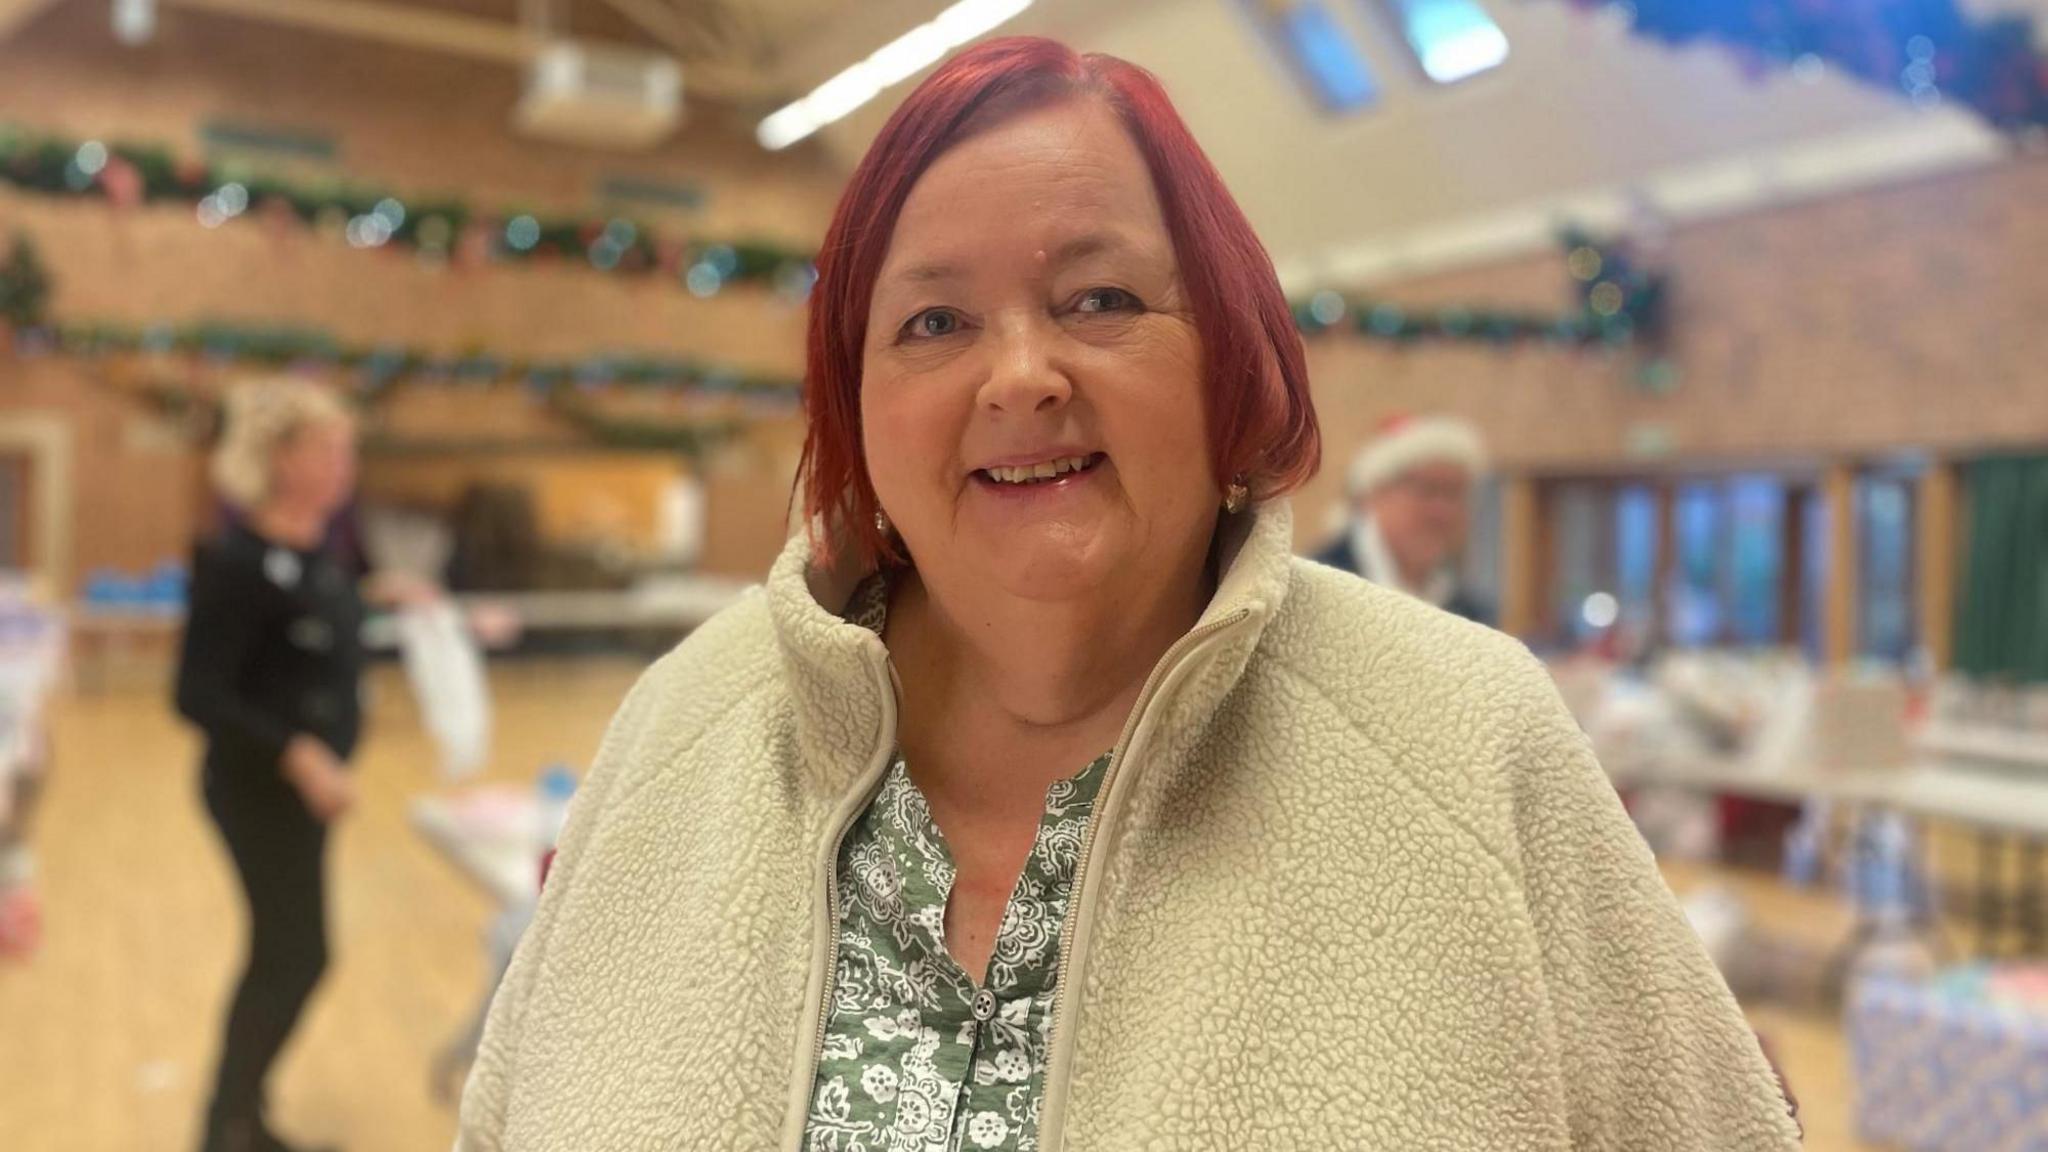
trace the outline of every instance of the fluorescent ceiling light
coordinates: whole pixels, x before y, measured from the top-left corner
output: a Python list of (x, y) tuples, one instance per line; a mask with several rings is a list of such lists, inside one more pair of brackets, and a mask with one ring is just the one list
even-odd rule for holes
[(780, 151), (853, 112), (887, 88), (908, 79), (958, 47), (1004, 24), (1030, 6), (1033, 0), (959, 0), (927, 23), (917, 26), (821, 84), (808, 95), (765, 118), (757, 128), (757, 138), (764, 148)]
[(916, 28), (875, 52), (864, 63), (877, 82), (884, 87), (901, 82), (942, 58), (953, 45), (936, 23), (927, 23)]
[(1440, 84), (1450, 84), (1496, 67), (1505, 61), (1509, 54), (1509, 42), (1498, 26), (1485, 25), (1470, 28), (1459, 34), (1433, 44), (1423, 54), (1422, 65), (1429, 78)]

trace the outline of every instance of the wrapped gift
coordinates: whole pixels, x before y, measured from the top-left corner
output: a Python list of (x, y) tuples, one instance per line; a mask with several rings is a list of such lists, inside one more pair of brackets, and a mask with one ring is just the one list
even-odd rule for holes
[(1846, 1022), (1854, 1071), (1855, 1113), (1860, 1139), (1913, 1152), (2048, 1152), (2048, 973), (2040, 965), (1977, 965), (1950, 969), (1928, 980), (1876, 974), (1858, 979), (1850, 993)]

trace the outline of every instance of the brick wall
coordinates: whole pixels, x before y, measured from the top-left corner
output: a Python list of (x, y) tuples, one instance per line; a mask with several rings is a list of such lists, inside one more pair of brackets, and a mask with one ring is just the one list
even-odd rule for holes
[[(337, 160), (290, 166), (302, 180), (349, 179), (416, 196), (455, 193), (486, 209), (595, 211), (601, 182), (614, 176), (697, 186), (705, 195), (699, 210), (631, 208), (632, 215), (674, 234), (815, 244), (838, 190), (840, 175), (807, 149), (768, 155), (751, 141), (751, 123), (700, 107), (677, 138), (647, 154), (619, 154), (542, 144), (515, 135), (509, 125), (521, 78), (514, 69), (393, 49), (174, 8), (163, 11), (157, 38), (134, 50), (113, 41), (104, 5), (59, 4), (0, 45), (0, 122), (85, 137), (165, 144), (197, 157), (200, 126), (212, 119), (324, 136), (336, 142)], [(763, 291), (735, 289), (703, 301), (658, 277), (610, 278), (582, 268), (534, 266), (430, 267), (403, 250), (365, 253), (299, 227), (244, 220), (207, 232), (187, 206), (163, 205), (118, 212), (102, 201), (61, 202), (0, 190), (0, 238), (20, 228), (35, 237), (57, 283), (53, 310), (59, 319), (148, 323), (210, 320), (319, 327), (351, 342), (405, 344), (451, 355), (483, 348), (514, 358), (568, 358), (609, 351), (700, 358), (762, 373), (795, 377), (802, 367), (802, 308)], [(74, 422), (79, 476), (73, 572), (107, 564), (138, 566), (183, 553), (202, 507), (197, 488), (114, 481), (161, 473), (169, 450), (180, 475), (199, 476), (197, 455), (155, 438), (138, 458), (119, 430), (149, 418), (107, 397), (101, 368), (60, 357), (24, 363), (0, 351), (0, 421), (12, 410), (57, 411)], [(525, 396), (466, 393), (454, 404), (429, 396), (396, 407), (394, 421), (418, 437), (515, 434), (537, 420)], [(762, 546), (749, 542), (738, 558), (709, 557), (727, 568), (750, 570)]]
[[(1647, 395), (1626, 359), (1534, 348), (1502, 352), (1479, 347), (1422, 346), (1406, 350), (1344, 337), (1311, 341), (1311, 369), (1328, 449), (1326, 472), (1302, 500), (1304, 529), (1320, 527), (1320, 513), (1340, 489), (1344, 462), (1383, 417), (1401, 411), (1445, 411), (1465, 416), (1484, 429), (1503, 465), (1514, 469), (1562, 472), (1758, 462), (1856, 460), (1906, 450), (1964, 454), (1999, 446), (2048, 445), (2048, 157), (2034, 156), (1971, 172), (1688, 226), (1671, 237), (1669, 264), (1675, 273), (1674, 353), (1683, 381), (1672, 395)], [(1453, 304), (1562, 309), (1571, 298), (1561, 254), (1546, 254), (1387, 288), (1377, 295), (1415, 308)], [(1666, 454), (1646, 461), (1641, 446), (1662, 441)]]
[[(2022, 158), (1992, 168), (1690, 226), (1672, 236), (1670, 262), (1676, 276), (1674, 354), (1684, 376), (1675, 393), (1644, 393), (1627, 358), (1548, 350), (1431, 345), (1402, 349), (1339, 336), (1311, 341), (1310, 367), (1327, 446), (1323, 473), (1296, 501), (1298, 535), (1304, 547), (1321, 539), (1350, 456), (1383, 418), (1397, 412), (1444, 411), (1470, 418), (1484, 430), (1504, 468), (1554, 474), (1787, 463), (1807, 472), (1910, 450), (1959, 455), (2006, 446), (2048, 446), (2048, 158)], [(1387, 287), (1375, 295), (1417, 308), (1457, 304), (1562, 309), (1572, 300), (1561, 254), (1543, 255)], [(795, 456), (748, 465), (762, 470), (759, 483), (721, 488), (712, 515), (725, 523), (780, 520)], [(732, 553), (741, 567), (766, 564), (778, 535), (762, 532)], [(1663, 442), (1669, 451), (1646, 459), (1639, 445)]]
[[(1351, 452), (1389, 412), (1447, 410), (1477, 421), (1507, 468), (1563, 472), (1796, 460), (1805, 466), (1916, 449), (1959, 454), (2001, 445), (2048, 445), (2048, 158), (2034, 156), (1971, 172), (1689, 226), (1673, 235), (1675, 355), (1684, 379), (1673, 395), (1645, 395), (1625, 360), (1539, 348), (1389, 347), (1343, 337), (1313, 341), (1310, 357), (1330, 463), (1300, 502), (1303, 536), (1316, 536)], [(135, 51), (114, 45), (101, 7), (63, 4), (0, 47), (0, 117), (77, 132), (189, 143), (199, 122), (214, 116), (333, 132), (348, 170), (401, 188), (460, 191), (484, 201), (539, 209), (588, 206), (592, 183), (608, 172), (697, 179), (710, 194), (703, 211), (667, 222), (719, 235), (762, 235), (799, 242), (820, 234), (840, 177), (804, 156), (766, 156), (714, 113), (655, 155), (626, 159), (520, 141), (504, 126), (517, 91), (514, 72), (171, 10), (154, 45)], [(739, 291), (705, 302), (663, 286), (562, 269), (429, 270), (401, 253), (361, 254), (322, 238), (249, 224), (202, 232), (183, 209), (153, 208), (116, 216), (100, 203), (63, 206), (0, 194), (0, 228), (30, 226), (60, 279), (59, 312), (139, 321), (209, 317), (313, 323), (354, 339), (402, 341), (455, 352), (478, 343), (528, 356), (566, 356), (611, 347), (701, 356), (792, 375), (801, 365), (802, 310)], [(739, 574), (763, 569), (780, 541), (798, 430), (785, 421), (765, 428), (711, 466), (708, 563)], [(1456, 303), (1562, 309), (1571, 297), (1560, 256), (1544, 254), (1392, 286), (1378, 295), (1415, 307)], [(133, 535), (101, 538), (106, 517), (82, 506), (79, 569), (136, 546)], [(0, 406), (8, 403), (22, 368), (0, 361)], [(464, 424), (516, 425), (522, 418), (461, 410)], [(33, 369), (43, 390), (85, 388), (89, 380), (52, 384), (53, 362)], [(1639, 455), (1650, 442), (1666, 448), (1655, 461)]]

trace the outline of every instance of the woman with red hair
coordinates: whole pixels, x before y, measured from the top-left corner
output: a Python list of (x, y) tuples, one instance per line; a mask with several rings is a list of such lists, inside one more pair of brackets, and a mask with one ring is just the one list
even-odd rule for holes
[(1763, 1149), (1797, 1144), (1768, 1066), (1539, 665), (1509, 639), (1294, 556), (1286, 495), (1315, 470), (1319, 444), (1300, 343), (1266, 253), (1153, 77), (1130, 64), (1035, 39), (998, 39), (945, 63), (898, 109), (852, 177), (823, 247), (810, 325), (803, 525), (757, 596), (710, 622), (647, 674), (622, 708), (572, 815), (552, 881), (499, 995), (463, 1107), (460, 1149), (499, 1150), (1408, 1149)]

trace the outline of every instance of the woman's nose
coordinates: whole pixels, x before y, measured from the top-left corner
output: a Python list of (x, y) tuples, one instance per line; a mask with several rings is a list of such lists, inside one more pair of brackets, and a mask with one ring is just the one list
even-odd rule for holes
[(1058, 337), (1056, 327), (1043, 319), (1031, 318), (1000, 326), (995, 331), (995, 354), (980, 399), (987, 407), (1013, 415), (1054, 410), (1065, 405), (1072, 395), (1072, 382), (1054, 356), (1054, 345)]

